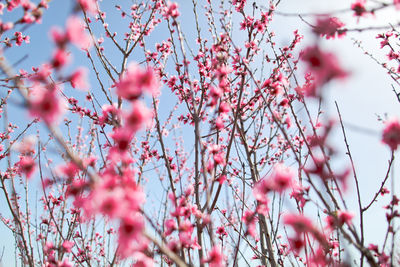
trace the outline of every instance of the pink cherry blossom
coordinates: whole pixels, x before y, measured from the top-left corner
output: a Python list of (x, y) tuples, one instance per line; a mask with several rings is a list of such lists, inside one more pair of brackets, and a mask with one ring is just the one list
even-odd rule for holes
[(125, 124), (124, 127), (133, 134), (135, 133), (145, 125), (151, 117), (151, 113), (150, 111), (142, 102), (138, 101), (134, 101), (133, 103), (132, 101), (132, 108), (130, 112), (124, 114), (124, 120)]
[(96, 0), (78, 0), (79, 3), (84, 11), (85, 11), (92, 14), (93, 15), (97, 13), (97, 7)]
[(365, 6), (366, 2), (365, 0), (356, 0), (355, 2), (351, 4), (351, 8), (354, 12), (354, 16), (356, 16), (360, 17), (364, 15), (367, 11)]
[(117, 190), (110, 191), (102, 190), (98, 190), (97, 195), (98, 193), (98, 197), (96, 197), (99, 207), (98, 208), (101, 213), (113, 219), (114, 218), (120, 217), (124, 212), (126, 207), (123, 203), (123, 190), (121, 189), (115, 189)]
[(127, 151), (130, 146), (130, 143), (133, 137), (133, 133), (126, 127), (122, 128), (118, 128), (113, 131), (110, 135), (113, 139), (115, 143), (116, 148), (118, 148), (118, 150), (122, 152)]
[(30, 179), (34, 173), (36, 168), (36, 164), (34, 160), (31, 156), (24, 156), (20, 158), (19, 162), (17, 162), (17, 166), (18, 166), (20, 172), (25, 175), (27, 179)]
[(58, 69), (63, 67), (70, 62), (70, 55), (66, 50), (62, 49), (57, 49), (54, 54), (52, 64), (54, 68)]
[(296, 214), (286, 214), (283, 220), (284, 224), (291, 226), (295, 231), (298, 235), (303, 233), (305, 232), (309, 232), (313, 231), (313, 225), (312, 221), (308, 218), (302, 215)]
[(210, 267), (221, 267), (225, 266), (224, 257), (221, 251), (221, 249), (219, 245), (215, 245), (208, 254), (208, 258), (203, 261), (203, 263), (208, 263)]
[(335, 17), (319, 17), (318, 19), (317, 17), (317, 22), (315, 28), (313, 28), (313, 31), (317, 34), (321, 35), (322, 36), (326, 36), (326, 39), (335, 38), (335, 36), (341, 37), (346, 34), (346, 31), (342, 28), (346, 25), (337, 18)]
[(341, 210), (339, 210), (337, 216), (338, 216), (339, 222), (340, 224), (344, 224), (351, 225), (351, 222), (354, 216), (355, 216), (352, 212)]
[(36, 84), (32, 87), (33, 91), (30, 97), (28, 102), (30, 114), (37, 117), (42, 118), (46, 123), (51, 124), (57, 123), (65, 110), (65, 102), (59, 97), (57, 93), (57, 89), (53, 88), (46, 88), (40, 85)]
[(253, 192), (257, 200), (262, 202), (267, 197), (264, 195), (271, 191), (275, 191), (281, 194), (286, 190), (291, 188), (293, 184), (293, 180), (296, 175), (294, 171), (280, 163), (275, 165), (272, 170), (272, 173), (258, 182), (254, 187)]
[(77, 88), (83, 90), (87, 90), (89, 89), (89, 85), (87, 80), (87, 76), (88, 70), (87, 68), (80, 67), (82, 68), (78, 68), (71, 76), (70, 79), (71, 85), (73, 88)]
[[(86, 50), (90, 48), (93, 44), (91, 37), (85, 31), (85, 26), (82, 20), (76, 16), (72, 16), (68, 18), (66, 25), (66, 37), (68, 41), (69, 41), (78, 47)], [(58, 40), (58, 34), (53, 33), (53, 37), (55, 35)]]
[(351, 225), (351, 221), (354, 216), (354, 214), (348, 211), (337, 210), (336, 215), (330, 215), (326, 217), (327, 226), (331, 231), (335, 229), (335, 227), (341, 226), (345, 224), (350, 225)]
[(131, 266), (134, 267), (153, 267), (154, 265), (154, 260), (151, 258), (145, 255), (144, 253), (140, 252), (135, 252), (132, 256), (135, 260), (136, 262)]
[(165, 235), (168, 236), (174, 231), (177, 229), (177, 225), (174, 219), (169, 219), (165, 221), (165, 229), (166, 227)]
[(396, 118), (392, 118), (385, 123), (385, 127), (383, 131), (382, 138), (382, 142), (388, 145), (393, 151), (397, 149), (397, 148), (400, 143), (400, 123), (398, 119)]
[(158, 92), (159, 84), (157, 76), (154, 72), (153, 68), (149, 67), (148, 66), (145, 70), (135, 63), (130, 63), (125, 73), (121, 76), (119, 81), (116, 83), (117, 93), (121, 97), (131, 101), (137, 99), (141, 96), (143, 92), (147, 92), (156, 95)]
[(65, 240), (62, 244), (62, 248), (63, 248), (65, 252), (70, 253), (73, 246), (74, 246), (74, 242), (67, 240)]
[(168, 1), (167, 5), (164, 10), (164, 17), (167, 18), (171, 17), (175, 19), (176, 18), (180, 15), (178, 8), (178, 4), (176, 2), (172, 2)]
[[(312, 46), (307, 48), (302, 52), (301, 57), (303, 61), (307, 63), (309, 72), (311, 72), (314, 76), (315, 82), (314, 86), (321, 86), (330, 81), (334, 79), (342, 79), (347, 77), (348, 73), (342, 69), (335, 55), (332, 53), (322, 51), (318, 46)], [(309, 96), (318, 96), (316, 90), (313, 90), (314, 93)]]
[(133, 242), (141, 242), (143, 238), (142, 234), (144, 229), (144, 221), (143, 216), (138, 213), (127, 213), (125, 217), (122, 218), (119, 228), (118, 232), (119, 236), (118, 241), (121, 250), (120, 253), (123, 257), (129, 256), (129, 252), (134, 246)]
[(278, 192), (278, 193), (282, 193), (286, 190), (291, 188), (293, 184), (293, 179), (294, 179), (296, 175), (293, 170), (287, 167), (282, 164), (278, 164), (274, 166), (273, 171), (273, 172), (270, 178), (272, 181), (272, 189)]

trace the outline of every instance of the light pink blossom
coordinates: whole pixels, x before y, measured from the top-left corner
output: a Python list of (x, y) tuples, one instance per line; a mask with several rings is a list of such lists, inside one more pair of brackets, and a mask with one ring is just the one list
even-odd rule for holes
[(148, 66), (145, 70), (135, 63), (131, 63), (128, 67), (126, 72), (121, 76), (119, 81), (116, 84), (116, 91), (119, 96), (128, 100), (132, 101), (137, 99), (141, 96), (143, 92), (147, 92), (156, 95), (158, 92), (159, 84), (157, 76), (154, 72), (153, 68), (149, 67)]
[(66, 107), (65, 103), (58, 95), (56, 89), (50, 88), (46, 88), (40, 85), (34, 85), (32, 94), (29, 98), (28, 103), (29, 110), (31, 115), (43, 119), (46, 123), (50, 124), (54, 124), (59, 121), (61, 116), (64, 112)]
[[(69, 41), (78, 47), (86, 50), (90, 48), (93, 44), (90, 35), (85, 32), (85, 26), (82, 20), (76, 16), (72, 16), (68, 18), (66, 25), (66, 36), (68, 41)], [(53, 33), (53, 38), (55, 35), (55, 33)]]
[(85, 90), (85, 91), (89, 89), (89, 85), (87, 79), (87, 74), (88, 72), (87, 68), (81, 67), (77, 69), (76, 70), (70, 77), (71, 86), (78, 89)]
[(84, 11), (92, 14), (93, 15), (97, 13), (97, 9), (96, 0), (78, 0), (79, 3)]

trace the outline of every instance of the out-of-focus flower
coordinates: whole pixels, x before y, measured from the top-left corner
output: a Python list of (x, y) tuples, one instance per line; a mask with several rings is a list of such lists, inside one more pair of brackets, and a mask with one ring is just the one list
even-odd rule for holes
[(393, 151), (397, 149), (397, 148), (400, 143), (400, 123), (398, 119), (394, 118), (392, 118), (385, 123), (385, 127), (383, 131), (382, 138), (382, 142), (388, 145)]

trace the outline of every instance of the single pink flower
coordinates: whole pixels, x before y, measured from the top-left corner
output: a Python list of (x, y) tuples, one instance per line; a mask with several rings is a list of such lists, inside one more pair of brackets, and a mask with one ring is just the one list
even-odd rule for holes
[(306, 217), (302, 215), (294, 214), (288, 214), (284, 217), (283, 221), (285, 225), (287, 225), (291, 226), (298, 235), (303, 233), (306, 232), (313, 232), (313, 224), (311, 220)]
[(159, 85), (158, 78), (154, 72), (153, 68), (149, 67), (143, 69), (135, 63), (131, 63), (128, 67), (126, 72), (121, 76), (119, 82), (116, 83), (117, 93), (121, 97), (131, 101), (138, 99), (142, 94), (145, 91), (155, 95), (158, 93)]
[(364, 0), (356, 0), (352, 5), (351, 3), (351, 8), (354, 12), (354, 16), (360, 17), (364, 15), (367, 11), (365, 5), (366, 5), (366, 1)]
[(52, 64), (54, 68), (58, 69), (63, 67), (69, 63), (70, 61), (70, 54), (64, 49), (58, 49), (54, 52), (53, 57)]
[(382, 138), (382, 142), (386, 144), (390, 147), (392, 151), (396, 150), (398, 146), (400, 143), (400, 123), (398, 119), (394, 118), (389, 120), (385, 123), (385, 127), (383, 131)]
[(31, 115), (43, 119), (46, 123), (53, 124), (58, 122), (61, 116), (64, 112), (66, 108), (65, 102), (58, 96), (56, 89), (52, 88), (46, 88), (37, 84), (33, 86), (32, 94), (28, 100), (28, 104), (29, 110)]
[(270, 178), (272, 182), (272, 189), (277, 192), (281, 194), (286, 190), (291, 188), (293, 184), (293, 180), (296, 175), (293, 170), (287, 167), (282, 164), (278, 164), (274, 166), (273, 171), (273, 172)]
[(220, 226), (219, 228), (218, 226), (216, 233), (221, 237), (226, 236), (227, 234), (227, 233), (224, 226)]
[(315, 28), (312, 30), (317, 34), (322, 36), (326, 36), (326, 39), (335, 38), (335, 36), (342, 37), (346, 32), (347, 31), (342, 28), (346, 25), (337, 18), (335, 17), (319, 17), (318, 19), (317, 17), (317, 22)]
[(74, 242), (67, 240), (65, 240), (62, 245), (63, 250), (68, 253), (70, 253), (73, 246), (74, 246)]
[(69, 260), (70, 259), (66, 258), (60, 263), (59, 262), (57, 266), (62, 267), (73, 267), (73, 264), (69, 262)]
[(208, 254), (208, 258), (204, 260), (203, 259), (203, 263), (208, 263), (209, 265), (209, 267), (220, 267), (225, 266), (224, 257), (221, 251), (221, 250), (220, 246), (216, 245), (217, 246), (214, 246)]
[[(331, 53), (327, 52), (323, 52), (318, 46), (312, 46), (307, 48), (302, 52), (301, 57), (302, 60), (307, 63), (308, 67), (308, 71), (313, 74), (314, 82), (311, 86), (321, 86), (330, 81), (334, 79), (341, 79), (347, 77), (348, 73), (342, 69), (335, 55)], [(318, 96), (318, 92), (314, 89), (312, 90), (308, 90), (310, 96)]]
[(132, 110), (124, 115), (124, 123), (125, 121), (124, 127), (133, 134), (135, 133), (142, 128), (151, 117), (151, 113), (150, 111), (142, 102), (138, 101), (134, 101), (132, 104)]
[(78, 0), (79, 3), (83, 10), (83, 11), (93, 14), (91, 15), (95, 15), (97, 13), (97, 9), (96, 0)]
[(119, 234), (119, 239), (118, 239), (120, 243), (129, 242), (140, 239), (143, 231), (144, 229), (144, 220), (142, 215), (138, 213), (130, 213), (123, 217), (120, 224), (118, 232)]
[(354, 217), (354, 214), (352, 213), (351, 212), (338, 210), (336, 213), (336, 217), (335, 215), (330, 215), (326, 217), (326, 219), (327, 225), (330, 230), (334, 230), (336, 228), (334, 227), (345, 225), (343, 224), (351, 225), (352, 218)]
[(177, 229), (177, 225), (174, 219), (169, 219), (167, 220), (166, 220), (164, 224), (166, 229), (165, 234), (167, 236), (168, 236), (174, 231)]
[(66, 40), (66, 36), (63, 31), (60, 27), (55, 26), (51, 28), (50, 33), (52, 40), (59, 46), (63, 46), (65, 44)]
[(125, 209), (124, 211), (125, 205), (123, 205), (121, 195), (122, 197), (122, 190), (105, 191), (105, 190), (98, 189), (99, 192), (96, 192), (97, 198), (92, 200), (95, 202), (98, 202), (99, 208), (99, 212), (100, 212), (110, 218), (114, 218), (119, 217), (126, 211)]
[(348, 211), (345, 211), (339, 210), (337, 213), (338, 218), (339, 222), (339, 224), (344, 224), (351, 225), (351, 222), (354, 216), (354, 214)]
[(30, 77), (32, 81), (41, 82), (46, 82), (48, 77), (52, 74), (53, 69), (52, 65), (48, 64), (44, 64), (39, 68), (33, 68), (35, 74)]
[(134, 267), (152, 267), (154, 266), (154, 262), (153, 259), (145, 255), (144, 253), (140, 252), (135, 252), (132, 256), (133, 259), (135, 259), (135, 263), (131, 266)]
[(244, 213), (244, 214), (241, 219), (246, 225), (247, 226), (247, 230), (246, 234), (248, 234), (254, 238), (255, 238), (257, 234), (256, 227), (257, 218), (255, 213), (254, 212), (250, 210), (246, 210)]
[(272, 190), (270, 182), (268, 179), (262, 178), (264, 179), (262, 179), (256, 183), (253, 189), (253, 194), (257, 201), (262, 203), (267, 201), (267, 193), (268, 193)]
[(267, 200), (266, 194), (271, 191), (275, 191), (281, 194), (286, 190), (291, 188), (293, 184), (293, 180), (296, 175), (294, 171), (280, 163), (274, 166), (272, 172), (269, 176), (262, 179), (254, 186), (253, 193), (256, 199), (257, 200), (262, 203)]
[(30, 156), (24, 156), (20, 158), (19, 162), (17, 162), (17, 165), (20, 172), (25, 175), (27, 179), (30, 179), (34, 172), (35, 172), (36, 166), (36, 165), (33, 158)]
[[(72, 17), (69, 17), (66, 23), (66, 36), (68, 41), (69, 41), (78, 47), (86, 50), (90, 48), (93, 44), (90, 35), (85, 32), (85, 26), (83, 21), (79, 18), (75, 16), (70, 16)], [(54, 37), (54, 32), (53, 34), (53, 39)]]
[[(19, 142), (14, 143), (13, 148), (22, 154), (32, 154), (35, 152), (35, 148), (37, 141), (37, 140), (36, 136), (31, 135), (25, 137)], [(0, 151), (2, 150), (1, 148)], [(2, 146), (1, 144), (0, 146)]]
[(127, 151), (129, 149), (131, 141), (133, 137), (133, 135), (131, 131), (126, 127), (122, 127), (124, 128), (116, 128), (110, 135), (113, 139), (115, 143), (115, 147), (121, 152)]
[(78, 89), (85, 90), (85, 91), (89, 89), (89, 85), (87, 79), (87, 75), (88, 71), (87, 68), (82, 67), (80, 68), (79, 68), (72, 74), (70, 78), (71, 86)]
[(128, 256), (130, 251), (134, 245), (133, 242), (141, 243), (142, 239), (144, 238), (142, 234), (144, 230), (144, 220), (142, 215), (136, 212), (137, 213), (128, 212), (126, 216), (121, 219), (121, 221), (118, 232), (118, 237), (119, 235), (118, 241), (120, 248), (120, 253), (123, 257)]

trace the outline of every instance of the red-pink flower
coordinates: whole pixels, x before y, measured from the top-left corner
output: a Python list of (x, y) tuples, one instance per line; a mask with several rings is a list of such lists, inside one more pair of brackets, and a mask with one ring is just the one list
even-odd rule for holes
[(119, 239), (120, 243), (122, 242), (136, 240), (140, 239), (141, 234), (144, 229), (144, 223), (143, 216), (138, 213), (129, 213), (131, 214), (126, 214), (126, 216), (122, 218), (121, 223), (119, 229)]
[(225, 266), (224, 257), (221, 251), (221, 250), (220, 246), (217, 245), (212, 248), (212, 249), (209, 253), (207, 259), (203, 260), (203, 263), (208, 263), (209, 265), (209, 267), (220, 267)]
[(222, 237), (227, 235), (227, 233), (224, 226), (219, 226), (221, 227), (218, 227), (216, 232), (220, 237), (221, 239)]
[(400, 123), (398, 119), (394, 118), (389, 120), (385, 123), (385, 129), (384, 127), (382, 138), (382, 142), (388, 145), (393, 151), (397, 149), (397, 148), (400, 143)]
[(286, 190), (292, 187), (293, 181), (293, 180), (296, 175), (293, 170), (287, 167), (282, 164), (278, 164), (274, 166), (273, 171), (273, 172), (270, 178), (272, 181), (272, 189), (278, 192), (278, 193), (282, 193)]
[(154, 95), (158, 93), (159, 84), (157, 76), (154, 72), (153, 68), (149, 67), (148, 66), (145, 70), (135, 63), (131, 63), (128, 67), (127, 71), (121, 76), (119, 82), (116, 83), (117, 93), (121, 97), (131, 101), (137, 99), (141, 96), (144, 91), (148, 92)]
[(265, 177), (261, 180), (254, 186), (253, 193), (255, 197), (259, 202), (263, 203), (267, 199), (266, 194), (271, 191), (275, 191), (281, 194), (286, 190), (292, 187), (293, 180), (296, 175), (294, 171), (280, 163), (275, 165), (273, 169), (271, 174), (267, 177)]
[(30, 115), (41, 118), (47, 123), (52, 124), (57, 123), (61, 116), (65, 110), (65, 103), (58, 95), (56, 89), (52, 88), (46, 88), (36, 84), (33, 87), (32, 94), (28, 100)]
[(151, 113), (150, 111), (142, 102), (138, 101), (134, 101), (132, 104), (132, 110), (124, 115), (124, 119), (125, 125), (123, 126), (127, 129), (126, 130), (134, 134), (135, 133), (142, 128), (149, 118), (151, 118)]
[(145, 243), (143, 234), (144, 228), (144, 220), (142, 215), (136, 212), (137, 213), (128, 212), (126, 216), (121, 219), (121, 221), (118, 232), (119, 238), (118, 237), (119, 249), (119, 254), (124, 258), (128, 256), (135, 250), (139, 249), (140, 245)]
[(134, 258), (136, 262), (131, 266), (134, 267), (153, 267), (154, 265), (154, 263), (153, 259), (145, 255), (144, 253), (140, 252), (135, 252), (132, 256), (133, 260)]
[(60, 263), (61, 262), (57, 263), (59, 267), (73, 267), (73, 264), (69, 262), (69, 260), (70, 259), (66, 258)]
[(254, 212), (250, 210), (246, 210), (244, 213), (244, 214), (241, 219), (246, 225), (247, 227), (247, 233), (245, 234), (248, 234), (254, 238), (255, 238), (257, 233), (256, 228), (257, 217), (256, 216)]
[(336, 216), (332, 215), (328, 215), (330, 216), (326, 217), (326, 221), (329, 229), (332, 230), (337, 226), (341, 226), (344, 224), (351, 225), (352, 218), (354, 217), (354, 214), (350, 212), (346, 211), (339, 210), (336, 212)]
[(165, 231), (165, 235), (168, 236), (174, 231), (177, 229), (177, 225), (174, 219), (169, 219), (167, 220), (166, 220), (164, 224), (166, 229)]
[(326, 36), (326, 39), (335, 38), (336, 34), (339, 37), (344, 36), (346, 32), (347, 31), (342, 28), (346, 25), (337, 18), (335, 17), (319, 17), (318, 19), (317, 17), (317, 22), (315, 28), (312, 30), (317, 34), (318, 34), (322, 36)]
[(345, 224), (350, 225), (352, 220), (354, 216), (354, 214), (348, 211), (339, 210), (337, 213), (338, 218), (339, 222), (339, 224)]
[(118, 128), (113, 131), (110, 135), (113, 139), (115, 141), (115, 145), (118, 150), (122, 152), (126, 151), (130, 146), (130, 143), (133, 137), (133, 135), (131, 131), (125, 127), (126, 128)]
[(307, 63), (308, 67), (308, 71), (314, 75), (315, 81), (315, 86), (321, 86), (330, 81), (336, 79), (344, 78), (349, 74), (344, 70), (342, 69), (335, 55), (331, 53), (321, 51), (318, 46), (312, 46), (305, 49), (301, 55), (302, 60)]
[(272, 190), (270, 182), (268, 179), (263, 178), (263, 179), (258, 182), (257, 183), (254, 187), (253, 190), (253, 194), (257, 201), (262, 202), (262, 203), (267, 201), (267, 197), (266, 194), (270, 192)]
[(54, 53), (53, 57), (52, 64), (56, 69), (64, 67), (65, 65), (69, 63), (70, 59), (70, 54), (64, 49), (57, 49)]
[(311, 220), (306, 217), (302, 215), (294, 214), (288, 214), (284, 217), (283, 221), (285, 225), (287, 225), (291, 226), (298, 235), (303, 233), (306, 232), (313, 232), (313, 224)]
[(367, 11), (365, 6), (366, 2), (365, 0), (356, 0), (352, 5), (351, 3), (351, 8), (354, 12), (354, 15), (359, 17), (364, 15)]
[(127, 210), (123, 209), (127, 207), (122, 203), (123, 191), (120, 189), (109, 191), (96, 189), (100, 192), (97, 192), (98, 197), (96, 198), (99, 203), (99, 211), (110, 218), (114, 218), (119, 217)]
[(33, 158), (30, 156), (23, 156), (17, 164), (19, 171), (25, 175), (27, 179), (31, 178), (31, 177), (35, 171), (36, 167), (36, 165)]
[(70, 253), (73, 246), (74, 246), (74, 242), (67, 240), (65, 240), (62, 245), (63, 250), (68, 253)]

